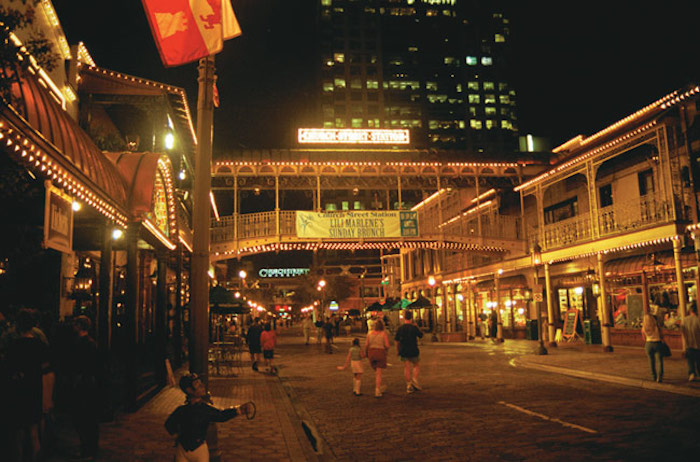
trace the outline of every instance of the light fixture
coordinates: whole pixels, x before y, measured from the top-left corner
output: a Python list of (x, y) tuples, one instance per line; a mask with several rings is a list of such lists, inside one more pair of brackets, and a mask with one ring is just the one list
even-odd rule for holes
[(121, 229), (115, 228), (112, 233), (112, 237), (114, 240), (118, 240), (119, 239), (123, 236), (123, 232)]
[(175, 142), (175, 138), (173, 132), (169, 130), (165, 133), (164, 140), (164, 146), (166, 150), (172, 150), (174, 147)]
[(76, 212), (80, 211), (82, 207), (81, 203), (77, 201), (73, 201), (72, 204), (72, 208), (74, 212)]
[(178, 178), (181, 180), (185, 180), (186, 178), (186, 172), (185, 170), (181, 170), (178, 175)]

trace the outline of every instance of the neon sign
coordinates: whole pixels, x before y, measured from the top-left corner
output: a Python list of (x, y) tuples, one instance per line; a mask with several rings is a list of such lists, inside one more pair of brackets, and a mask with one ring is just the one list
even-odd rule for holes
[(356, 144), (409, 144), (410, 141), (409, 130), (405, 129), (328, 129), (300, 128), (298, 131), (298, 142), (301, 144)]
[(309, 272), (309, 268), (263, 268), (258, 271), (258, 275), (263, 278), (275, 278), (290, 277), (294, 277), (310, 273)]

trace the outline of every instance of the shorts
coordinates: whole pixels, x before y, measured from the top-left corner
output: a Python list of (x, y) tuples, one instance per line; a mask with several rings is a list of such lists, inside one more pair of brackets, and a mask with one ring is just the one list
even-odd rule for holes
[(419, 363), (420, 357), (418, 356), (412, 357), (408, 357), (400, 356), (401, 361), (403, 362), (408, 361), (415, 365)]
[(382, 369), (387, 367), (387, 355), (385, 349), (377, 349), (373, 348), (368, 350), (368, 357), (370, 365), (373, 369), (382, 368)]
[(266, 359), (273, 359), (274, 355), (274, 350), (263, 350), (263, 357)]
[(351, 368), (353, 373), (356, 374), (361, 374), (364, 372), (363, 365), (361, 360), (351, 360)]
[(252, 354), (258, 354), (262, 352), (261, 347), (260, 345), (249, 345), (249, 352)]

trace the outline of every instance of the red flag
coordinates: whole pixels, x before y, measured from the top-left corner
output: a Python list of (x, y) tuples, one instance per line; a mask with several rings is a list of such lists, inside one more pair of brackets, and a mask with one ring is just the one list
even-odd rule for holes
[(240, 35), (241, 31), (229, 0), (142, 0), (149, 23), (163, 63), (167, 67), (182, 65), (219, 52), (223, 47), (223, 41)]

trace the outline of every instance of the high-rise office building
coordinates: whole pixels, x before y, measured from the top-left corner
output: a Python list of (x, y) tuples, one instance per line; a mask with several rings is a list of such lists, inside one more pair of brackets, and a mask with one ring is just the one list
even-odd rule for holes
[(410, 128), (414, 147), (461, 151), (488, 158), (507, 158), (518, 150), (515, 93), (508, 78), (508, 53), (510, 37), (509, 19), (496, 0), (317, 0), (319, 4), (320, 89), (319, 108), (324, 128)]

